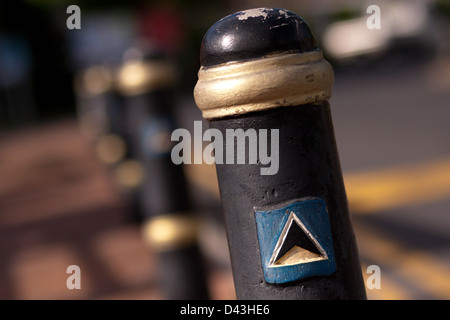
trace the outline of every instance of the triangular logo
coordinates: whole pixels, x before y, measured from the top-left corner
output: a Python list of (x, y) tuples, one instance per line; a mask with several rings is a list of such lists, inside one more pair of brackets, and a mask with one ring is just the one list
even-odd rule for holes
[(295, 212), (291, 211), (289, 217), (279, 237), (273, 253), (269, 261), (269, 267), (275, 267), (293, 265), (300, 263), (305, 263), (315, 261), (323, 260), (328, 258), (325, 251), (317, 240), (294, 213)]
[(325, 201), (320, 198), (310, 198), (295, 199), (269, 207), (254, 208), (261, 262), (265, 280), (269, 283), (284, 283), (314, 276), (324, 276), (329, 275), (336, 271), (336, 266), (333, 248), (333, 239)]

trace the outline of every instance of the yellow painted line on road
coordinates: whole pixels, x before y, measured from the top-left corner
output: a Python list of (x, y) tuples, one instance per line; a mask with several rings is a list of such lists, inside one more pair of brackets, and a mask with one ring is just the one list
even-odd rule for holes
[[(390, 168), (358, 173), (348, 173), (344, 174), (344, 178), (346, 189), (351, 211), (355, 214), (360, 214), (375, 213), (381, 211), (408, 205), (414, 205), (439, 200), (445, 198), (450, 198), (450, 158), (443, 159), (412, 165), (404, 165)], [(190, 180), (207, 190), (211, 191), (219, 199), (219, 192), (215, 168), (215, 165), (192, 165), (186, 166), (188, 176)]]
[(351, 211), (357, 214), (375, 213), (380, 211), (407, 205), (415, 205), (434, 201), (448, 197), (450, 198), (450, 158), (445, 158), (424, 163), (412, 165), (407, 165), (367, 172), (345, 174), (344, 178), (346, 189)]
[[(450, 197), (450, 157), (414, 165), (407, 165), (367, 172), (345, 174), (344, 178), (351, 210), (353, 214), (367, 214), (408, 205), (416, 205)], [(356, 225), (355, 231), (360, 249), (370, 260), (393, 268), (409, 282), (428, 293), (443, 299), (450, 299), (450, 269), (437, 258), (425, 252), (413, 250), (398, 245), (393, 242), (374, 233), (373, 229), (367, 230)], [(187, 167), (188, 177), (195, 183), (207, 190), (220, 199), (215, 168), (213, 165), (192, 165)], [(384, 290), (377, 292), (372, 290), (370, 294), (383, 299), (409, 299), (410, 297), (401, 286), (392, 281), (384, 279)]]
[[(367, 285), (366, 286), (367, 300), (412, 300), (413, 297), (408, 290), (407, 290), (392, 277), (385, 274), (381, 271), (382, 272), (381, 279), (381, 288), (379, 289), (374, 288), (372, 289), (367, 288)], [(367, 281), (371, 274), (366, 272), (369, 265), (362, 263), (362, 272), (365, 285)]]
[(358, 244), (360, 254), (381, 267), (381, 286), (387, 285), (387, 281), (383, 277), (383, 266), (388, 267), (409, 283), (413, 284), (421, 290), (434, 296), (439, 299), (450, 299), (450, 268), (434, 256), (426, 252), (412, 249), (401, 246), (389, 239), (384, 235), (370, 228), (356, 224), (354, 228)]

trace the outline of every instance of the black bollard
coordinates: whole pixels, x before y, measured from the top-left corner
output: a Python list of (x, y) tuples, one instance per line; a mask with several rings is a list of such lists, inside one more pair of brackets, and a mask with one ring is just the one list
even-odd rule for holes
[(207, 275), (198, 241), (198, 219), (192, 207), (186, 179), (182, 167), (172, 163), (170, 152), (172, 148), (171, 133), (177, 127), (174, 117), (174, 90), (177, 78), (177, 70), (173, 62), (158, 55), (150, 55), (142, 58), (134, 58), (125, 62), (118, 75), (117, 87), (124, 97), (127, 111), (125, 120), (132, 136), (133, 149), (143, 170), (143, 181), (140, 188), (140, 200), (142, 211), (142, 230), (144, 239), (157, 254), (158, 279), (165, 298), (170, 299), (209, 299)]
[(129, 204), (131, 213), (130, 220), (136, 223), (140, 222), (140, 208), (137, 197), (137, 193), (142, 179), (142, 170), (140, 164), (135, 160), (132, 149), (130, 133), (124, 120), (126, 114), (123, 98), (117, 91), (115, 87), (115, 73), (118, 65), (108, 63), (100, 65), (94, 65), (79, 72), (75, 79), (75, 90), (77, 101), (77, 114), (81, 132), (92, 144), (93, 149), (98, 159), (107, 166), (113, 182)]
[(124, 132), (124, 128), (121, 121), (121, 105), (114, 94), (113, 81), (113, 71), (111, 67), (100, 65), (95, 65), (78, 72), (75, 77), (74, 84), (74, 88), (76, 99), (78, 121), (82, 134), (93, 143), (96, 154), (103, 163), (108, 164), (116, 163), (124, 157), (125, 151), (125, 142), (122, 138)]
[[(334, 76), (332, 68), (325, 60), (307, 24), (296, 14), (284, 9), (260, 8), (234, 13), (215, 23), (204, 36), (200, 55), (201, 65), (194, 93), (196, 103), (216, 136), (221, 134), (224, 142), (223, 157), (215, 160), (226, 226), (237, 299), (366, 299), (366, 294), (355, 239), (352, 227), (333, 129), (329, 103)], [(220, 144), (215, 144), (216, 155)]]

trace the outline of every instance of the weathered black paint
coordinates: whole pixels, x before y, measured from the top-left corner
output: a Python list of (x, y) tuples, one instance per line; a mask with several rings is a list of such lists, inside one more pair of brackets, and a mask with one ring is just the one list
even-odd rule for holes
[[(291, 107), (284, 107), (273, 110), (214, 120), (210, 120), (210, 127), (219, 129), (224, 135), (226, 129), (267, 129), (279, 129), (279, 172), (275, 175), (260, 175), (261, 165), (238, 164), (221, 164), (216, 165), (222, 202), (227, 229), (237, 297), (243, 299), (365, 299), (365, 293), (354, 235), (348, 211), (347, 200), (334, 135), (328, 102)], [(281, 285), (269, 284), (265, 282), (262, 269), (253, 207), (270, 206), (303, 197), (317, 197), (326, 200), (332, 232), (337, 271), (331, 276), (309, 278)]]
[[(274, 109), (209, 120), (210, 127), (218, 129), (225, 135), (226, 129), (267, 129), (270, 136), (270, 129), (279, 129), (279, 172), (274, 175), (260, 175), (261, 164), (216, 164), (221, 198), (224, 212), (236, 291), (238, 299), (366, 299), (355, 238), (353, 233), (328, 101), (289, 107), (285, 106)], [(254, 207), (271, 206), (302, 197), (318, 197), (326, 202), (332, 232), (337, 269), (331, 276), (316, 276), (283, 284), (270, 284), (265, 281), (261, 262), (254, 211)], [(267, 9), (267, 16), (251, 17), (245, 20), (239, 19), (240, 13), (233, 14), (217, 22), (207, 33), (202, 44), (201, 66), (208, 67), (232, 61), (243, 61), (276, 53), (304, 52), (317, 49), (316, 43), (306, 23), (291, 12), (287, 15), (279, 9)], [(226, 47), (225, 36), (235, 40)]]
[(203, 40), (200, 55), (201, 64), (206, 67), (215, 65), (226, 62), (256, 58), (272, 54), (283, 52), (304, 52), (318, 49), (317, 43), (305, 21), (290, 11), (276, 8), (265, 10), (262, 16), (250, 17), (244, 18), (243, 14), (238, 12), (228, 16), (215, 23), (206, 33)]

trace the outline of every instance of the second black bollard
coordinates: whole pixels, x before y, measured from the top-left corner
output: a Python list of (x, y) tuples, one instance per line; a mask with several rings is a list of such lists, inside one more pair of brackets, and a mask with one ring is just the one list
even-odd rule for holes
[(193, 211), (187, 182), (182, 167), (174, 164), (169, 154), (173, 144), (169, 136), (176, 126), (174, 116), (174, 91), (177, 70), (174, 64), (166, 58), (157, 55), (145, 57), (127, 60), (119, 73), (118, 87), (124, 96), (127, 112), (126, 121), (131, 133), (135, 154), (143, 169), (143, 181), (139, 190), (142, 209), (142, 229), (144, 240), (157, 253), (158, 281), (166, 299), (175, 300), (209, 299), (207, 275), (198, 239), (199, 221)]
[(201, 50), (201, 67), (194, 92), (195, 100), (216, 136), (222, 135), (223, 145), (215, 144), (217, 173), (226, 226), (237, 298), (242, 299), (365, 299), (366, 297), (354, 234), (351, 223), (328, 101), (333, 83), (333, 69), (325, 60), (307, 24), (298, 15), (283, 9), (258, 8), (235, 13), (220, 20), (209, 29), (203, 40)]

